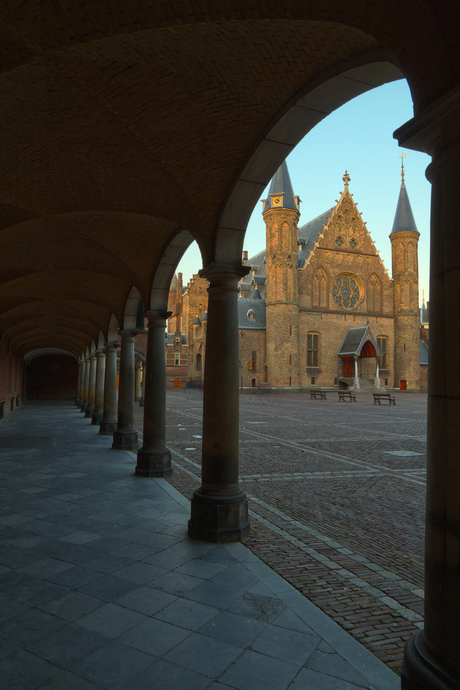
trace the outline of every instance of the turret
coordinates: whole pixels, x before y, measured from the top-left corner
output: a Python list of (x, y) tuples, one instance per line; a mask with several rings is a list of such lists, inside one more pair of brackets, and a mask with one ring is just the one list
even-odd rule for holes
[(299, 197), (294, 195), (286, 162), (282, 163), (271, 183), (268, 199), (263, 200), (263, 215), (266, 226), (266, 269), (267, 277), (266, 300), (266, 311), (267, 373), (269, 386), (299, 386), (299, 365), (298, 348), (299, 330), (297, 236), (297, 226), (300, 215), (299, 209), (300, 201)]
[(401, 187), (392, 230), (390, 237), (392, 249), (392, 268), (394, 292), (394, 328), (395, 332), (394, 361), (394, 386), (399, 387), (405, 387), (418, 389), (420, 385), (420, 359), (419, 355), (420, 327), (420, 320), (418, 304), (418, 247), (419, 233), (416, 226), (405, 184), (404, 173), (404, 165), (402, 165), (402, 176)]

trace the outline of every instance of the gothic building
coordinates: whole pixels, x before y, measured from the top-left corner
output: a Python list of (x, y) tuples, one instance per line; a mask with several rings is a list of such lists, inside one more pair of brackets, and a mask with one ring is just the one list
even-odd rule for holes
[[(284, 161), (272, 180), (268, 196), (263, 202), (263, 216), (266, 227), (266, 249), (248, 259), (246, 251), (242, 260), (249, 272), (239, 283), (240, 297), (238, 301), (240, 380), (243, 387), (336, 387), (357, 390), (385, 387), (417, 390), (421, 388), (420, 369), (420, 318), (418, 302), (418, 233), (405, 185), (403, 167), (400, 193), (390, 237), (392, 253), (392, 279), (388, 273), (349, 190), (350, 178), (347, 171), (343, 177), (344, 189), (336, 205), (299, 228), (300, 198), (294, 194), (287, 166)], [(188, 377), (199, 381), (203, 374), (206, 336), (207, 280), (195, 275), (184, 292), (181, 279), (171, 285), (169, 331), (175, 334), (175, 343), (188, 344)]]

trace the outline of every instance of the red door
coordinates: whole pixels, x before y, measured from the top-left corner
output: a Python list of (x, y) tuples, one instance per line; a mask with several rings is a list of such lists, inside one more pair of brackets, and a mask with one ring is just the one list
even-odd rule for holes
[(351, 378), (354, 376), (353, 367), (353, 358), (351, 357), (346, 357), (342, 358), (342, 363), (343, 377), (346, 378)]

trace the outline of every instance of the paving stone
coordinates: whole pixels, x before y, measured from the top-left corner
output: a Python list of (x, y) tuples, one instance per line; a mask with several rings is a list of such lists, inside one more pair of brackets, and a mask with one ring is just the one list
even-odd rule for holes
[(322, 674), (340, 679), (359, 686), (367, 687), (368, 681), (353, 667), (338, 654), (327, 653), (317, 650), (312, 655), (306, 664), (306, 667)]
[(80, 592), (71, 591), (65, 594), (40, 605), (39, 608), (65, 620), (69, 622), (73, 622), (85, 615), (104, 605), (104, 603), (101, 599), (88, 596)]
[(146, 652), (156, 657), (160, 658), (169, 652), (192, 634), (191, 632), (156, 619), (148, 619), (134, 627), (119, 637), (118, 641)]
[(228, 611), (250, 618), (252, 618), (270, 623), (274, 621), (286, 608), (285, 604), (278, 599), (273, 597), (268, 597), (254, 594), (246, 593), (228, 606)]
[(107, 574), (110, 574), (135, 562), (133, 558), (124, 557), (109, 553), (105, 553), (102, 555), (97, 557), (92, 560), (85, 562), (85, 567)]
[(48, 579), (56, 584), (75, 589), (79, 588), (96, 580), (101, 578), (101, 573), (92, 569), (87, 568), (84, 566), (75, 566), (56, 575), (48, 576)]
[(44, 558), (46, 559), (38, 560), (17, 570), (21, 572), (37, 578), (46, 579), (71, 568), (72, 568), (72, 564), (68, 563), (52, 558)]
[(163, 570), (154, 566), (141, 562), (137, 562), (120, 569), (116, 573), (117, 577), (140, 584), (145, 584), (151, 581), (163, 572)]
[(77, 661), (85, 657), (96, 649), (100, 647), (108, 642), (108, 638), (94, 632), (84, 629), (78, 625), (70, 624), (50, 634), (43, 638), (39, 641), (27, 646), (28, 651), (43, 659), (64, 669), (68, 669)]
[(12, 656), (18, 652), (21, 651), (21, 647), (18, 646), (3, 639), (0, 639), (0, 661), (5, 660)]
[(248, 647), (259, 635), (265, 631), (267, 627), (266, 623), (227, 612), (223, 611), (200, 629), (200, 634), (215, 638), (236, 646), (244, 648)]
[(168, 606), (177, 599), (174, 595), (145, 586), (142, 586), (115, 600), (117, 604), (136, 611), (146, 615), (151, 616)]
[(370, 685), (360, 686), (322, 674), (316, 672), (305, 668), (300, 671), (289, 690), (310, 690), (313, 688), (316, 690), (358, 690), (358, 688), (366, 687), (367, 689)]
[(0, 690), (34, 690), (60, 672), (59, 668), (23, 650), (2, 662), (2, 671), (0, 677)]
[(101, 687), (93, 684), (76, 675), (67, 671), (61, 671), (60, 673), (36, 689), (39, 690), (97, 690)]
[(98, 633), (108, 638), (115, 638), (131, 628), (145, 620), (145, 616), (137, 612), (119, 606), (114, 604), (108, 604), (81, 618), (76, 623), (84, 628)]
[(203, 579), (210, 579), (214, 577), (223, 570), (225, 570), (226, 566), (222, 564), (213, 562), (206, 562), (201, 559), (193, 559), (178, 567), (177, 568), (177, 572), (186, 574), (192, 576), (199, 577)]
[(189, 576), (181, 573), (175, 572), (168, 572), (155, 578), (149, 585), (156, 589), (165, 591), (178, 596), (182, 596), (204, 582), (204, 580), (200, 578)]
[(101, 599), (107, 602), (113, 601), (117, 599), (138, 587), (136, 583), (131, 582), (110, 575), (106, 575), (85, 586), (80, 588), (80, 591), (84, 593)]
[(0, 596), (0, 623), (15, 617), (29, 610), (28, 606), (12, 600), (5, 596)]
[(48, 582), (36, 579), (31, 580), (27, 583), (16, 589), (10, 591), (5, 595), (9, 598), (21, 603), (31, 606), (37, 606), (53, 599), (68, 592), (68, 588), (64, 587)]
[(218, 610), (201, 604), (183, 599), (179, 599), (157, 613), (154, 617), (160, 620), (191, 630), (197, 630), (218, 614)]
[(213, 638), (194, 633), (172, 651), (166, 655), (165, 660), (206, 676), (213, 678), (220, 676), (228, 667), (242, 652), (241, 648), (235, 646)]
[[(285, 690), (299, 672), (299, 666), (277, 659), (275, 659), (250, 651), (245, 651), (240, 656), (220, 678), (221, 682), (239, 690)], [(317, 690), (316, 686), (311, 686), (310, 690), (313, 688)]]
[(185, 690), (204, 690), (210, 686), (210, 679), (206, 677), (162, 660), (160, 660), (143, 673), (132, 682), (126, 686), (126, 690), (158, 690), (171, 690), (177, 688), (182, 688)]
[(52, 632), (64, 626), (65, 622), (61, 619), (39, 610), (32, 609), (0, 625), (0, 637), (12, 643), (22, 647), (26, 647)]
[(301, 666), (310, 658), (318, 643), (318, 637), (271, 625), (251, 644), (251, 650)]
[(83, 660), (78, 662), (71, 668), (72, 672), (108, 690), (121, 690), (127, 684), (146, 670), (155, 662), (155, 658), (145, 653), (117, 642), (111, 642), (92, 653)]

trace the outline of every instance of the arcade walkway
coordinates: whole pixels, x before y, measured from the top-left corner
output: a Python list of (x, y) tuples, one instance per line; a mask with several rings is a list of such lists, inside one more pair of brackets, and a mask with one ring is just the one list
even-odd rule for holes
[(75, 406), (51, 404), (23, 406), (0, 423), (1, 508), (0, 513), (0, 690), (89, 690), (99, 688), (110, 690), (173, 690), (236, 689), (243, 690), (352, 690), (356, 688), (393, 689), (400, 687), (400, 679), (241, 544), (220, 546), (188, 540), (186, 530), (190, 503), (164, 480), (134, 478), (134, 454), (111, 450), (112, 437), (100, 437)]

